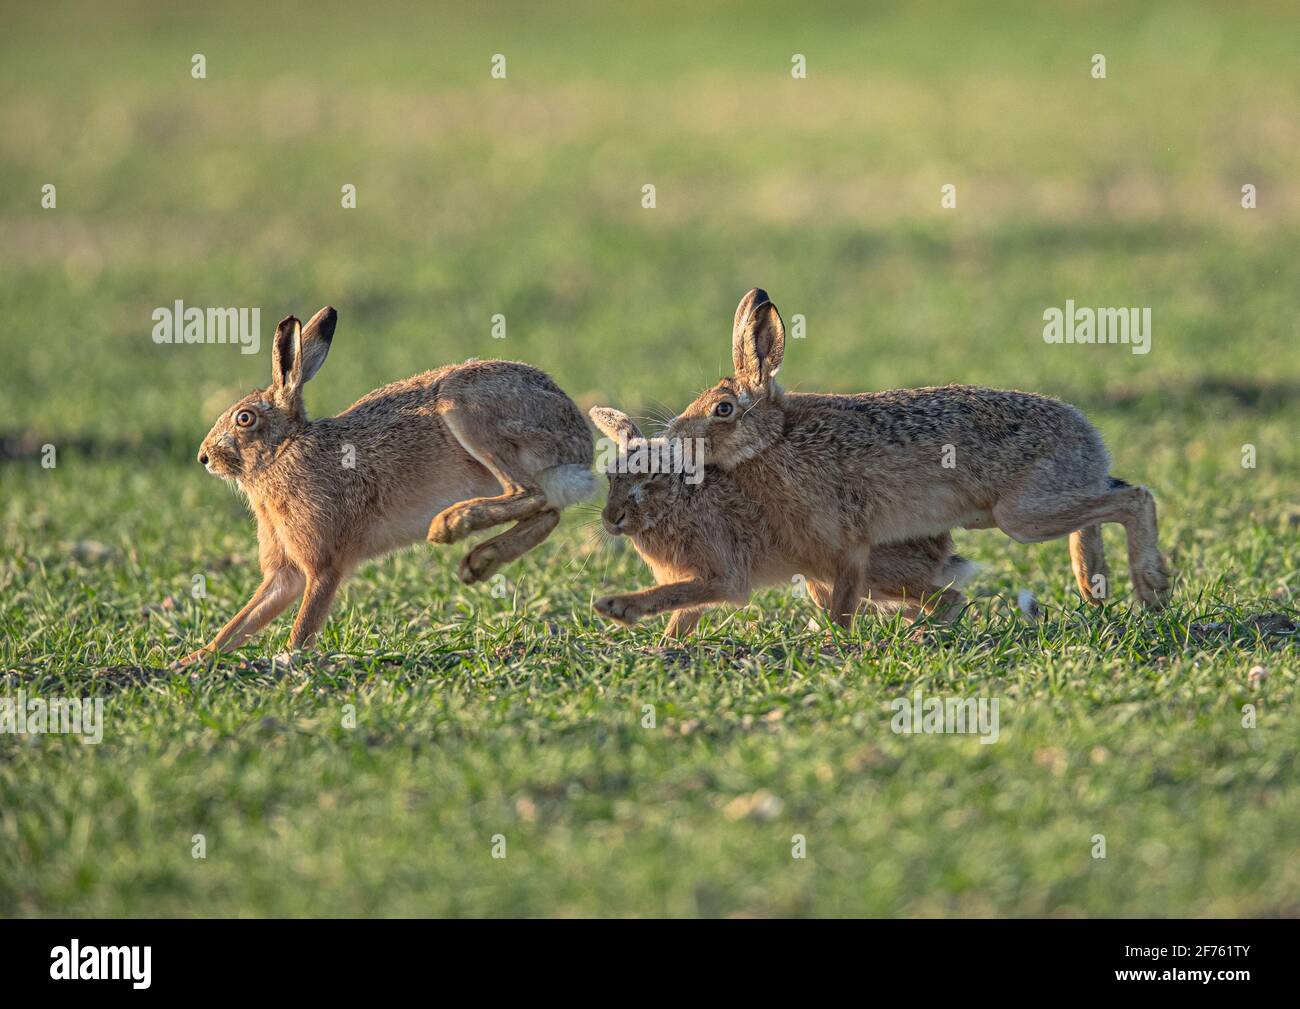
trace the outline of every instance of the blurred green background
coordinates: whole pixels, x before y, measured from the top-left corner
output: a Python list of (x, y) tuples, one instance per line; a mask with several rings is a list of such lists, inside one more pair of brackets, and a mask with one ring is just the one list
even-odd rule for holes
[[(1293, 914), (1300, 912), (1294, 623), (1300, 513), (1300, 187), (1300, 16), (1292, 3), (527, 4), (54, 3), (0, 9), (0, 664), (26, 689), (112, 697), (105, 744), (0, 739), (0, 912), (20, 914), (843, 914)], [(788, 388), (855, 391), (962, 380), (1066, 396), (1090, 414), (1113, 447), (1116, 472), (1157, 492), (1166, 547), (1180, 576), (1176, 609), (1156, 623), (1122, 611), (1076, 618), (1063, 543), (1020, 548), (994, 533), (961, 535), (960, 548), (985, 564), (974, 591), (984, 608), (939, 648), (887, 631), (888, 647), (822, 655), (806, 604), (773, 589), (740, 614), (719, 613), (688, 657), (658, 649), (655, 626), (615, 632), (592, 619), (592, 595), (650, 582), (636, 558), (591, 542), (581, 514), (513, 570), (507, 599), (453, 581), (456, 550), (416, 550), (367, 568), (337, 605), (321, 646), (345, 658), (312, 674), (277, 679), (263, 661), (284, 645), (284, 620), (226, 669), (198, 682), (159, 671), (222, 624), (256, 584), (252, 527), (241, 504), (192, 460), (217, 412), (269, 375), (269, 336), (278, 317), (334, 304), (341, 314), (331, 359), (307, 392), (311, 413), (336, 412), (376, 385), (468, 356), (522, 358), (547, 370), (584, 406), (609, 402), (642, 416), (675, 411), (729, 368), (729, 327), (736, 299), (754, 284), (807, 326), (782, 368)], [(913, 688), (1008, 697), (1008, 743), (885, 737), (881, 705)], [(152, 343), (152, 311), (174, 303), (262, 308), (263, 352)], [(1042, 311), (1065, 304), (1151, 307), (1152, 350), (1044, 344)], [(1108, 816), (1122, 842), (1103, 866), (1087, 858), (1088, 838)], [(1053, 616), (1027, 630), (1008, 600), (1030, 586)], [(807, 873), (791, 875), (788, 837), (797, 829), (818, 840)], [(487, 838), (501, 828), (522, 841), (516, 862), (487, 861)], [(336, 728), (343, 702), (370, 713), (365, 737)], [(223, 839), (199, 870), (188, 837), (202, 829)], [(678, 730), (646, 734), (640, 704), (656, 704)], [(1260, 708), (1255, 735), (1239, 726), (1244, 703)], [(1122, 539), (1106, 534), (1124, 592)], [(187, 596), (196, 572), (210, 585), (201, 605)], [(956, 186), (957, 209), (940, 208), (942, 185)], [(42, 445), (58, 447), (57, 468), (40, 467)]]

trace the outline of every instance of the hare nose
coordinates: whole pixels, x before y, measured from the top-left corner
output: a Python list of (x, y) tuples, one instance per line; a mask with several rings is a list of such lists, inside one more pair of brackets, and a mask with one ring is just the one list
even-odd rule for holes
[(198, 462), (202, 465), (206, 467), (209, 461), (209, 455), (205, 452), (201, 451), (198, 456)]
[(612, 520), (612, 524), (621, 529), (626, 519), (626, 511), (618, 513), (620, 514)]

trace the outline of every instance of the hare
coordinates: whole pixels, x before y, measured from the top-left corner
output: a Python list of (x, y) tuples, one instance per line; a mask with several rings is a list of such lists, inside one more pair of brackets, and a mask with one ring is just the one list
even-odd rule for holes
[[(834, 559), (820, 549), (806, 550), (803, 537), (790, 538), (785, 522), (771, 521), (766, 509), (746, 493), (732, 474), (712, 466), (694, 484), (679, 471), (642, 474), (621, 471), (634, 467), (619, 465), (609, 472), (609, 495), (601, 516), (604, 526), (612, 535), (627, 535), (654, 574), (658, 587), (596, 600), (595, 607), (604, 616), (629, 625), (646, 616), (672, 611), (666, 634), (682, 638), (693, 631), (705, 607), (725, 602), (744, 605), (753, 589), (766, 584), (787, 583), (802, 573), (814, 602), (829, 610), (832, 582), (839, 571)], [(952, 537), (946, 532), (872, 550), (864, 575), (863, 592), (878, 609), (902, 608), (909, 619), (938, 609), (947, 617), (960, 610), (963, 601), (958, 589), (976, 566), (952, 553)], [(588, 413), (599, 430), (619, 444), (620, 464), (642, 447), (651, 445), (625, 413), (599, 406)]]
[(870, 559), (882, 545), (943, 534), (954, 528), (998, 528), (1018, 542), (1033, 543), (1068, 536), (1075, 579), (1084, 598), (1099, 606), (1108, 593), (1100, 524), (1117, 521), (1126, 529), (1130, 572), (1137, 596), (1148, 607), (1162, 607), (1169, 599), (1170, 576), (1159, 550), (1155, 502), (1149, 490), (1110, 476), (1110, 456), (1098, 432), (1075, 407), (1043, 395), (959, 385), (852, 395), (791, 394), (774, 381), (783, 359), (785, 331), (780, 315), (764, 291), (754, 288), (741, 299), (733, 323), (732, 351), (735, 374), (700, 395), (668, 426), (666, 437), (701, 440), (704, 463), (724, 469), (761, 508), (780, 539), (835, 570), (830, 608), (835, 619), (847, 623), (864, 591)]
[(272, 385), (243, 397), (221, 415), (202, 443), (197, 460), (211, 473), (233, 482), (245, 495), (256, 518), (263, 581), (246, 606), (203, 648), (180, 660), (182, 665), (241, 645), (302, 596), (289, 644), (294, 650), (308, 645), (322, 626), (337, 590), (360, 562), (424, 539), (446, 545), (503, 522), (515, 522), (512, 528), (476, 546), (459, 564), (459, 576), (466, 584), (482, 580), (544, 540), (559, 523), (561, 509), (594, 493), (592, 434), (577, 406), (546, 374), (528, 365), (504, 361), (473, 361), (429, 371), (370, 392), (338, 416), (309, 420), (304, 409), (303, 386), (318, 372), (328, 354), (338, 317), (333, 307), (325, 307), (303, 327), (292, 315), (278, 324), (272, 347)]

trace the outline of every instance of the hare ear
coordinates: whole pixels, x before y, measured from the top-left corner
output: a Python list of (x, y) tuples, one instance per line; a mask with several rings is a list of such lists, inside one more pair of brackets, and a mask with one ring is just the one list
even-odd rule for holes
[(331, 306), (326, 306), (316, 313), (302, 329), (302, 371), (301, 382), (306, 383), (317, 373), (328, 355), (337, 321), (337, 311)]
[(768, 295), (763, 289), (753, 288), (742, 297), (736, 310), (733, 323), (733, 351), (734, 349), (734, 341), (742, 331), (742, 326), (752, 312), (755, 306), (771, 300)]
[(736, 378), (746, 387), (754, 391), (764, 391), (780, 368), (783, 357), (785, 337), (784, 324), (776, 308), (760, 289), (753, 289), (745, 296), (737, 310), (737, 319), (733, 332), (733, 365)]
[(639, 440), (643, 439), (642, 433), (631, 419), (625, 414), (613, 408), (597, 406), (590, 409), (589, 415), (594, 424), (603, 434), (612, 439), (626, 441)]
[(296, 391), (302, 380), (302, 327), (298, 319), (291, 315), (282, 320), (277, 326), (273, 346), (272, 371), (273, 385), (278, 389), (288, 392)]

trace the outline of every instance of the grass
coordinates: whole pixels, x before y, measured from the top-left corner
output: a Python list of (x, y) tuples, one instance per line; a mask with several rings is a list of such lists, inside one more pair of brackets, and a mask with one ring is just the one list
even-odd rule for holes
[[(872, 11), (674, 5), (618, 15), (597, 4), (563, 15), (503, 2), (475, 12), (222, 4), (168, 13), (143, 4), (6, 11), (0, 38), (0, 440), (0, 662), (10, 695), (103, 697), (105, 740), (0, 734), (0, 914), (50, 915), (1295, 915), (1300, 912), (1300, 720), (1295, 704), (1300, 453), (1297, 443), (1300, 73), (1292, 54), (1296, 16), (1280, 5), (880, 6)], [(617, 630), (595, 618), (592, 597), (650, 583), (635, 555), (591, 537), (592, 511), (575, 511), (548, 542), (507, 570), (504, 586), (463, 587), (453, 577), (461, 549), (412, 549), (369, 566), (348, 586), (307, 666), (277, 671), (288, 619), (213, 671), (192, 678), (165, 669), (234, 614), (257, 582), (252, 524), (242, 504), (192, 460), (216, 413), (266, 377), (273, 320), (333, 303), (342, 315), (332, 357), (306, 393), (313, 414), (337, 411), (375, 385), (469, 355), (518, 357), (545, 368), (582, 404), (673, 412), (728, 368), (728, 326), (737, 297), (755, 283), (808, 323), (782, 371), (791, 388), (856, 390), (968, 380), (1064, 395), (1090, 414), (1113, 448), (1116, 473), (1157, 492), (1163, 542), (1179, 577), (1174, 607), (1156, 617), (1131, 610), (1120, 535), (1106, 532), (1118, 598), (1100, 614), (1075, 603), (1064, 543), (1022, 547), (993, 532), (958, 532), (959, 549), (983, 564), (963, 624), (914, 640), (905, 627), (872, 618), (833, 640), (807, 627), (811, 604), (779, 588), (709, 617), (687, 646), (665, 648), (656, 625)], [(263, 351), (154, 345), (150, 312), (174, 302), (263, 307)], [(1041, 312), (1065, 303), (1152, 306), (1152, 351), (1044, 344)], [(922, 693), (1000, 700), (1000, 739), (892, 733), (890, 702)], [(1032, 624), (1014, 606), (1020, 588), (1034, 591), (1046, 615)], [(939, 209), (939, 186), (957, 185), (957, 211)], [(809, 79), (789, 77), (793, 52), (808, 55)], [(1108, 55), (1107, 80), (1088, 76), (1092, 53)], [(508, 55), (507, 80), (487, 75), (494, 52)], [(208, 56), (207, 80), (188, 76), (193, 52)], [(1244, 183), (1258, 186), (1258, 210), (1241, 209)], [(357, 185), (357, 210), (339, 207), (343, 184)], [(57, 185), (57, 209), (39, 208), (43, 184)], [(494, 313), (509, 319), (504, 342), (489, 335)]]

